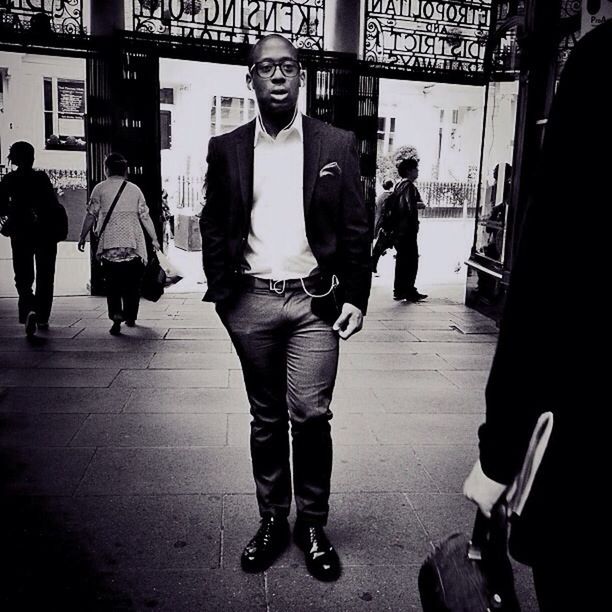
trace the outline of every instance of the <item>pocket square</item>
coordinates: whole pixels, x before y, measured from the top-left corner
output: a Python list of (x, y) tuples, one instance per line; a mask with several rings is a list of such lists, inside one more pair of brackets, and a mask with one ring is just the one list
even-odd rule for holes
[(342, 171), (340, 167), (337, 162), (330, 162), (321, 168), (319, 175), (321, 177), (329, 175), (330, 176), (337, 175), (341, 175)]

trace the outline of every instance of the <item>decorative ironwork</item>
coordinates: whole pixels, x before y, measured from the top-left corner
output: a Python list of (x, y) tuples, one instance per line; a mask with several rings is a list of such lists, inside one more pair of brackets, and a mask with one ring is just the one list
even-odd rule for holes
[(325, 5), (325, 0), (133, 0), (133, 29), (138, 32), (215, 41), (242, 43), (253, 43), (263, 35), (275, 33), (287, 36), (298, 48), (323, 50), (323, 40)]
[(0, 5), (0, 29), (19, 31), (29, 30), (34, 34), (45, 35), (43, 34), (57, 33), (73, 35), (86, 33), (83, 21), (83, 0), (8, 0)]
[(364, 57), (365, 61), (402, 67), (406, 71), (433, 73), (482, 73), (491, 11), (491, 0), (367, 0), (365, 20)]
[(569, 55), (574, 47), (581, 32), (581, 16), (582, 0), (564, 0), (561, 9), (561, 39), (559, 43), (557, 61), (557, 77), (559, 76)]

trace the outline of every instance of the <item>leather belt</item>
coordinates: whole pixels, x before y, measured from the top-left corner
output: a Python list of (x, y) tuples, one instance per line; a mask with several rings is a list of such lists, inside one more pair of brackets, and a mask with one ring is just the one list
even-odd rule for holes
[(322, 278), (319, 274), (304, 278), (289, 279), (283, 280), (265, 279), (245, 274), (241, 277), (240, 282), (242, 286), (251, 289), (259, 289), (268, 290), (279, 295), (283, 295), (287, 291), (304, 290), (312, 292), (319, 288)]

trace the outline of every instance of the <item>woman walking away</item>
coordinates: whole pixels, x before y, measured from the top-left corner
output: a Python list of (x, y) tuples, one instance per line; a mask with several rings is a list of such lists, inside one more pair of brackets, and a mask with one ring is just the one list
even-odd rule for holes
[(78, 249), (83, 252), (87, 236), (94, 226), (98, 240), (96, 257), (101, 260), (107, 293), (108, 315), (112, 322), (111, 335), (119, 335), (123, 320), (130, 328), (135, 325), (139, 307), (141, 282), (147, 260), (147, 251), (143, 227), (151, 239), (154, 251), (160, 248), (144, 197), (139, 187), (126, 179), (128, 162), (121, 154), (111, 153), (106, 158), (104, 163), (106, 179), (94, 187), (91, 194), (78, 245)]
[[(18, 141), (10, 147), (8, 159), (17, 168), (5, 176), (0, 183), (0, 215), (4, 217), (2, 235), (10, 236), (15, 284), (18, 294), (18, 306), (19, 322), (25, 325), (26, 336), (32, 337), (38, 328), (46, 331), (52, 307), (57, 247), (57, 242), (66, 238), (67, 222), (64, 209), (59, 203), (50, 179), (44, 171), (33, 169), (35, 153), (33, 145), (24, 141)], [(33, 293), (34, 280), (37, 287)]]

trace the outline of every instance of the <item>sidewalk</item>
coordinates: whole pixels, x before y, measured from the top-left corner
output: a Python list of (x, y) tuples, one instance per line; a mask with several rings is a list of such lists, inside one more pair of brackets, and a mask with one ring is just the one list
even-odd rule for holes
[[(410, 305), (392, 302), (387, 284), (377, 278), (364, 331), (343, 344), (332, 426), (335, 448), (329, 533), (343, 560), (344, 574), (336, 584), (320, 584), (307, 574), (301, 554), (293, 545), (265, 575), (245, 575), (239, 568), (239, 553), (258, 525), (248, 448), (249, 417), (238, 361), (211, 305), (200, 302), (201, 294), (166, 294), (158, 304), (143, 303), (138, 327), (111, 338), (103, 299), (90, 297), (57, 298), (51, 328), (38, 346), (29, 346), (15, 321), (16, 300), (0, 298), (0, 485), (5, 496), (0, 515), (6, 586), (0, 592), (2, 610), (68, 610), (261, 611), (312, 610), (347, 611), (420, 610), (416, 575), (433, 542), (454, 531), (470, 530), (474, 508), (460, 496), (461, 484), (476, 456), (476, 430), (483, 417), (483, 390), (495, 345), (495, 327), (489, 320), (462, 305), (460, 289), (431, 291), (429, 301)], [(525, 611), (536, 610), (528, 571), (518, 567), (517, 580)]]

